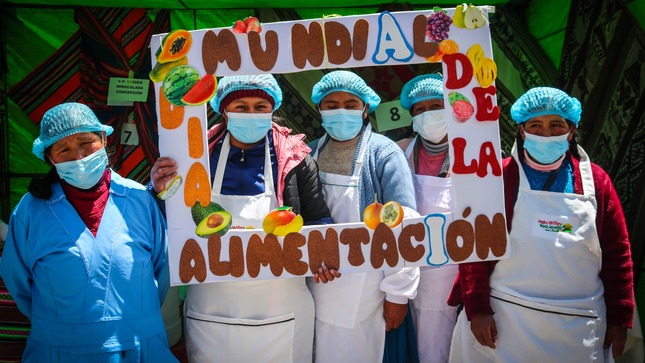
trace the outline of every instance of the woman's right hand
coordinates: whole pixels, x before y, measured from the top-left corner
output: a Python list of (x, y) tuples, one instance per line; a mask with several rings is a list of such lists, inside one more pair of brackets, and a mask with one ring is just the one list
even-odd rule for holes
[(492, 314), (478, 314), (473, 317), (470, 323), (472, 333), (480, 344), (495, 349), (495, 343), (497, 336), (497, 331), (495, 322)]
[(164, 190), (166, 185), (171, 179), (177, 175), (177, 164), (175, 160), (169, 157), (159, 157), (155, 162), (151, 169), (150, 176), (154, 188), (157, 193), (159, 193)]

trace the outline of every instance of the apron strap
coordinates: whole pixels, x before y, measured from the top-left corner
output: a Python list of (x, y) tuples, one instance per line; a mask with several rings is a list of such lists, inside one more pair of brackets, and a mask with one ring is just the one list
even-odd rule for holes
[(408, 146), (405, 151), (405, 157), (413, 172), (414, 173), (416, 173), (416, 165), (414, 158), (412, 159), (414, 160), (410, 160), (410, 156), (413, 155), (414, 149), (418, 139), (420, 136), (416, 135), (412, 140)]
[(530, 190), (530, 186), (528, 182), (528, 180), (523, 169), (521, 162), (519, 158), (518, 150), (517, 146), (517, 142), (515, 142), (512, 148), (511, 154), (514, 159), (517, 165), (519, 173), (519, 189), (522, 190)]
[(218, 160), (217, 166), (215, 171), (215, 175), (213, 179), (212, 192), (213, 195), (221, 195), (221, 188), (223, 180), (224, 172), (229, 152), (230, 152), (230, 133), (226, 133), (226, 135), (223, 141), (222, 146)]
[(584, 196), (588, 196), (595, 197), (595, 189), (590, 159), (584, 150), (578, 145), (577, 148), (580, 155), (580, 160), (579, 165), (582, 182)]
[(365, 154), (369, 140), (372, 134), (372, 128), (371, 123), (369, 123), (361, 136), (359, 143), (359, 150), (357, 159), (353, 166), (353, 176), (359, 176), (360, 172), (364, 159)]

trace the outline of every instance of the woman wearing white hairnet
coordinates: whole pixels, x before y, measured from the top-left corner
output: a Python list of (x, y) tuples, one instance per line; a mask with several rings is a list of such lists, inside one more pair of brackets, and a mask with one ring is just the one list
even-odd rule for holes
[(467, 263), (459, 266), (459, 279), (451, 296), (451, 304), (464, 303), (464, 310), (459, 316), (453, 337), (450, 362), (613, 362), (613, 358), (622, 354), (628, 330), (632, 325), (634, 305), (632, 264), (628, 236), (620, 202), (609, 177), (600, 167), (590, 162), (584, 150), (577, 145), (575, 135), (581, 113), (580, 102), (558, 89), (539, 86), (528, 91), (513, 104), (510, 114), (517, 125), (518, 133), (511, 157), (504, 160), (503, 169), (507, 223), (510, 234), (511, 254), (509, 258), (494, 262)]
[(31, 321), (31, 329), (22, 362), (177, 362), (169, 349), (160, 309), (169, 285), (166, 245), (165, 222), (154, 200), (142, 185), (121, 177), (107, 167), (106, 136), (112, 133), (112, 127), (101, 124), (89, 107), (78, 103), (65, 103), (46, 111), (40, 124), (40, 135), (33, 143), (33, 153), (53, 166), (44, 179), (33, 179), (28, 190), (10, 217), (8, 234), (0, 267), (0, 273), (18, 307)]
[[(404, 151), (413, 175), (418, 213), (425, 215), (436, 213), (451, 213), (455, 207), (455, 195), (449, 175), (448, 126), (444, 113), (443, 81), (440, 74), (429, 74), (415, 77), (404, 85), (400, 98), (401, 106), (410, 112), (413, 122), (413, 128), (416, 134), (413, 138), (404, 139), (396, 142)], [(458, 269), (457, 265), (434, 266), (421, 267), (420, 281), (416, 298), (411, 301), (420, 363), (440, 363), (448, 361), (451, 337), (457, 316), (457, 308), (447, 304), (447, 299), (453, 285)]]
[[(346, 71), (334, 71), (326, 75), (313, 87), (312, 100), (319, 108), (326, 135), (312, 143), (313, 155), (318, 161), (325, 200), (336, 223), (360, 222), (366, 207), (374, 202), (375, 194), (380, 203), (395, 201), (408, 208), (416, 209), (412, 179), (403, 154), (396, 144), (383, 136), (373, 133), (370, 124), (364, 125), (368, 112), (374, 111), (380, 102), (380, 97), (356, 74)], [(405, 268), (394, 270), (347, 274), (331, 284), (309, 284), (316, 304), (315, 362), (381, 362), (383, 358), (386, 332), (399, 327), (406, 316), (408, 299), (414, 298), (419, 278), (419, 268)]]
[[(209, 102), (214, 110), (222, 115), (224, 120), (209, 130), (210, 167), (213, 180), (211, 200), (221, 205), (232, 215), (233, 227), (245, 228), (250, 225), (261, 229), (263, 219), (271, 210), (284, 205), (291, 206), (294, 212), (302, 215), (305, 225), (332, 223), (328, 209), (324, 202), (316, 164), (309, 155), (310, 149), (302, 140), (304, 135), (290, 135), (291, 130), (274, 122), (273, 112), (279, 108), (282, 101), (282, 93), (276, 79), (270, 74), (249, 76), (229, 76), (221, 78), (214, 98)], [(271, 280), (219, 282), (189, 286), (185, 304), (186, 316), (185, 328), (188, 357), (191, 362), (312, 362), (314, 324), (314, 303), (303, 277)], [(163, 190), (165, 183), (176, 175), (177, 166), (174, 160), (161, 157), (152, 168), (151, 178), (156, 191)], [(335, 272), (324, 269), (319, 277), (324, 281), (333, 280)]]

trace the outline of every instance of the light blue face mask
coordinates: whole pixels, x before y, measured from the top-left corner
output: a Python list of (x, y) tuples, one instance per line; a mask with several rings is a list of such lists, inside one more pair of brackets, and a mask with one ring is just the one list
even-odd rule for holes
[(272, 128), (272, 113), (241, 113), (227, 112), (228, 119), (227, 124), (227, 129), (236, 140), (246, 144), (252, 144), (259, 141), (266, 136), (267, 132)]
[(569, 148), (569, 143), (568, 139), (569, 133), (557, 136), (544, 137), (524, 132), (525, 138), (523, 146), (532, 158), (538, 162), (546, 165), (551, 164), (558, 160)]
[(323, 127), (330, 136), (332, 138), (339, 141), (347, 141), (357, 136), (361, 129), (363, 124), (363, 114), (364, 110), (349, 110), (342, 108), (331, 110), (321, 110), (322, 124)]
[(108, 159), (104, 146), (101, 149), (82, 159), (63, 162), (55, 164), (57, 172), (61, 178), (69, 184), (80, 189), (90, 189), (98, 183), (102, 176), (108, 163)]

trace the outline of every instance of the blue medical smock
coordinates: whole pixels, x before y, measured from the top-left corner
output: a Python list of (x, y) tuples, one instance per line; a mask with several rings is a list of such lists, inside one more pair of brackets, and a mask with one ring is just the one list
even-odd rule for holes
[[(176, 361), (168, 349), (160, 307), (169, 286), (165, 222), (153, 199), (143, 186), (112, 172), (109, 196), (96, 236), (92, 235), (65, 196), (59, 184), (52, 185), (53, 196), (47, 200), (38, 199), (26, 193), (10, 218), (9, 231), (0, 267), (0, 273), (19, 308), (33, 323), (23, 359), (55, 361), (74, 358), (75, 362), (115, 359), (109, 352), (119, 352), (117, 361)], [(100, 352), (101, 358), (92, 355)]]

